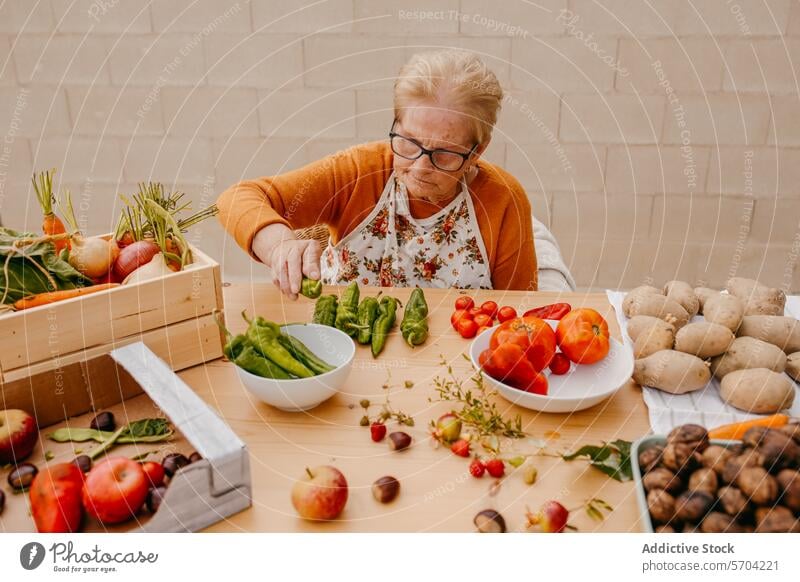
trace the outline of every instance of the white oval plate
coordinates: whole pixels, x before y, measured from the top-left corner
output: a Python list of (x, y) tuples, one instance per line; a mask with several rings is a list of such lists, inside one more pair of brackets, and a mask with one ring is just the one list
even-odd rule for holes
[[(563, 413), (580, 411), (594, 406), (612, 395), (629, 381), (633, 372), (634, 363), (633, 354), (618, 341), (611, 337), (609, 354), (598, 363), (590, 365), (577, 365), (572, 363), (569, 373), (562, 375), (551, 374), (549, 368), (544, 371), (549, 383), (547, 396), (525, 392), (491, 378), (488, 374), (482, 373), (484, 380), (505, 398), (515, 404), (525, 408), (544, 412)], [(479, 370), (478, 356), (489, 347), (490, 337), (497, 327), (493, 327), (483, 332), (473, 340), (469, 352), (472, 363)], [(558, 321), (546, 320), (553, 329), (557, 327)]]

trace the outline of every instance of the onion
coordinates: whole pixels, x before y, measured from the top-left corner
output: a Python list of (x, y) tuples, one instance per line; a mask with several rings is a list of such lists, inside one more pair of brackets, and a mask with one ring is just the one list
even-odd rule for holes
[(90, 278), (98, 278), (108, 273), (118, 256), (120, 251), (115, 241), (97, 237), (91, 237), (85, 238), (76, 234), (71, 237), (71, 246), (68, 261), (75, 269)]
[(163, 256), (159, 251), (151, 260), (134, 271), (124, 279), (123, 285), (133, 284), (162, 277), (171, 274), (173, 271), (169, 269)]
[(154, 242), (143, 240), (131, 243), (120, 251), (119, 256), (114, 264), (114, 275), (119, 280), (125, 280), (132, 273), (142, 266), (150, 262), (154, 256), (160, 253), (160, 249)]

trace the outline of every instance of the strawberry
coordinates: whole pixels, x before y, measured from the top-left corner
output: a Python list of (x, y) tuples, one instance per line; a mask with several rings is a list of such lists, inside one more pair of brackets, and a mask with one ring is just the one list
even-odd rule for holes
[(484, 463), (486, 469), (491, 476), (496, 478), (500, 478), (504, 476), (505, 467), (504, 466), (504, 462), (500, 459), (495, 458), (489, 460)]
[(481, 478), (484, 473), (486, 468), (482, 462), (476, 457), (469, 465), (469, 471), (472, 476), (476, 478)]
[(470, 455), (470, 446), (468, 441), (464, 439), (459, 439), (454, 442), (451, 446), (451, 451), (458, 456), (467, 457)]
[(375, 442), (379, 442), (383, 440), (386, 435), (387, 431), (386, 425), (380, 422), (373, 422), (370, 427), (371, 439)]

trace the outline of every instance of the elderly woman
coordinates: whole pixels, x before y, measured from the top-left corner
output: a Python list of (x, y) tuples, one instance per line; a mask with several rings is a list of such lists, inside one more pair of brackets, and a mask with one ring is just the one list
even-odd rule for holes
[[(496, 77), (477, 56), (464, 51), (446, 50), (415, 55), (402, 69), (394, 87), (394, 120), (389, 131), (389, 140), (356, 146), (289, 173), (236, 184), (221, 194), (218, 203), (222, 223), (243, 249), (272, 269), (275, 284), (292, 299), (297, 297), (303, 275), (330, 284), (346, 284), (355, 280), (364, 285), (538, 290), (538, 275), (531, 210), (525, 191), (510, 174), (480, 158), (490, 141), (503, 95)], [(323, 252), (315, 240), (299, 240), (292, 231), (321, 223), (327, 225), (331, 236)]]

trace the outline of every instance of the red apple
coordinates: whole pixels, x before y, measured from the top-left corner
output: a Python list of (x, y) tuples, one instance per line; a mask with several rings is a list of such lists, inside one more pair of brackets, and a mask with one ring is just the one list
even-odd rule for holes
[(38, 439), (38, 428), (34, 418), (25, 411), (17, 409), (0, 410), (0, 465), (22, 461), (30, 455)]
[(31, 513), (39, 533), (74, 533), (79, 531), (83, 515), (83, 507), (81, 502), (82, 490), (84, 483), (83, 474), (79, 467), (72, 463), (60, 463), (48, 467), (37, 474), (31, 485), (30, 491)]
[(83, 505), (88, 513), (104, 523), (110, 524), (123, 522), (133, 517), (145, 502), (150, 484), (141, 464), (125, 457), (109, 457), (96, 464), (86, 476), (83, 492)]
[(292, 503), (299, 515), (305, 519), (314, 520), (328, 520), (335, 519), (342, 511), (347, 501), (348, 495), (348, 484), (343, 474), (337, 469), (331, 466), (320, 466), (312, 469), (306, 469), (306, 474), (295, 483), (292, 489), (291, 496)]

